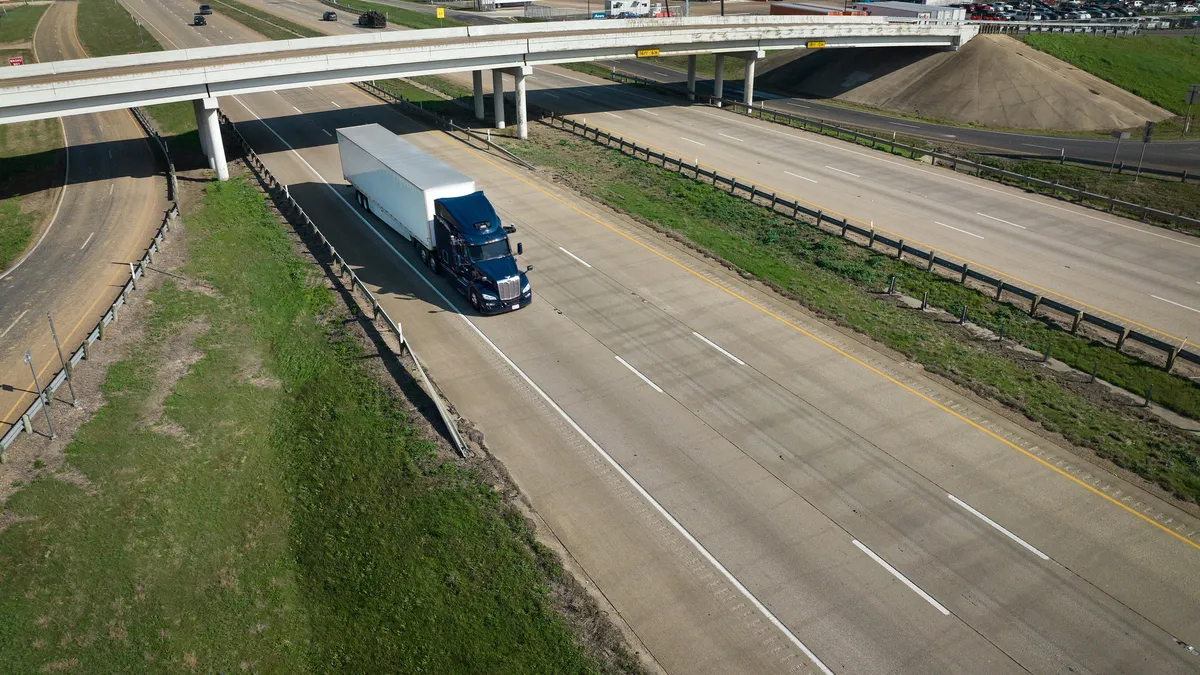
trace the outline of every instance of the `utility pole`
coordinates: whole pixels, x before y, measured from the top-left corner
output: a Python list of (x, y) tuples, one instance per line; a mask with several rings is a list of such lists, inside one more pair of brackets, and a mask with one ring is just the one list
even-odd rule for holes
[(1200, 100), (1200, 84), (1193, 84), (1189, 86), (1186, 98), (1188, 105), (1185, 117), (1185, 126), (1183, 132), (1185, 136), (1190, 132), (1192, 105)]
[(34, 367), (30, 349), (27, 348), (24, 359), (26, 363), (30, 366), (34, 381), (37, 395), (42, 402), (42, 408), (50, 430), (50, 436), (51, 440), (56, 439), (56, 433), (53, 427), (48, 411), (49, 406), (47, 398), (43, 396), (43, 391), (38, 380), (36, 371)]
[(60, 361), (62, 367), (66, 376), (69, 389), (72, 398), (71, 407), (78, 407), (78, 400), (73, 388), (72, 370), (69, 366), (63, 355), (60, 344), (57, 337), (53, 322), (51, 313), (47, 311), (47, 317), (52, 335)]

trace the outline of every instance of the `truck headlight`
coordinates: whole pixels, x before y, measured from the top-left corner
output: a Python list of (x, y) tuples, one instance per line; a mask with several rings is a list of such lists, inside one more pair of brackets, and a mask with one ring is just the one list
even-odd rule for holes
[(494, 302), (498, 300), (498, 297), (492, 294), (485, 292), (481, 292), (481, 296), (485, 301)]
[(526, 294), (530, 292), (530, 284), (531, 283), (527, 282), (522, 286), (521, 291), (522, 294)]

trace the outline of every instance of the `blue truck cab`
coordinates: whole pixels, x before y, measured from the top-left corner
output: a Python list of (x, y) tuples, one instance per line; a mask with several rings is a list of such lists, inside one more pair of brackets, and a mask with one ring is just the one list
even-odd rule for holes
[[(455, 286), (477, 312), (494, 313), (516, 310), (529, 304), (532, 300), (530, 283), (526, 274), (533, 266), (519, 270), (507, 235), (514, 232), (516, 228), (503, 226), (495, 210), (481, 190), (462, 196), (434, 200), (435, 252), (440, 269), (454, 279)], [(523, 253), (522, 243), (515, 248), (518, 255)]]

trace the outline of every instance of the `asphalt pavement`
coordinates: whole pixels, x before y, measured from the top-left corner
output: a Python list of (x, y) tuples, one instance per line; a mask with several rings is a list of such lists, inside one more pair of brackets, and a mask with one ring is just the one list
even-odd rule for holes
[[(1118, 144), (1116, 139), (1063, 136), (1052, 133), (1023, 133), (943, 125), (850, 108), (816, 99), (791, 96), (756, 87), (756, 96), (767, 108), (877, 132), (922, 138), (935, 143), (974, 146), (980, 151), (1032, 155), (1061, 155), (1088, 160), (1107, 166), (1114, 161), (1123, 162), (1131, 170), (1138, 164), (1141, 151), (1140, 134), (1133, 134), (1131, 139)], [(1145, 150), (1144, 166), (1175, 172), (1186, 170), (1191, 174), (1200, 174), (1200, 137), (1192, 140), (1160, 139), (1153, 137)], [(686, 86), (686, 73), (646, 60), (627, 59), (612, 62), (619, 70), (664, 83)], [(726, 83), (724, 96), (738, 100), (742, 97), (741, 81)], [(712, 94), (712, 79), (698, 78), (697, 90)]]
[[(237, 96), (221, 104), (396, 319), (447, 397), (475, 423), (554, 533), (656, 662), (669, 672), (1003, 673), (1008, 672), (1194, 672), (1197, 658), (1179, 643), (1199, 644), (1200, 522), (1026, 430), (730, 273), (629, 221), (423, 127), (348, 86)], [(352, 193), (342, 180), (333, 129), (374, 120), (475, 178), (525, 245), (537, 298), (522, 311), (486, 319), (467, 312), (447, 281), (420, 267), (410, 245), (353, 205)], [(176, 20), (190, 5), (127, 0), (180, 46), (212, 44), (212, 34), (190, 33)]]
[[(128, 262), (140, 259), (167, 207), (166, 186), (155, 151), (130, 113), (124, 110), (62, 118), (68, 151), (66, 185), (53, 219), (37, 245), (19, 265), (0, 280), (0, 429), (4, 434), (34, 398), (33, 376), (22, 358), (29, 348), (43, 388), (60, 366), (45, 314), (52, 313), (64, 354), (78, 345), (119, 292), (120, 282), (130, 273)], [(74, 30), (77, 3), (55, 3), (44, 13), (34, 37), (34, 47), (40, 61), (87, 58)], [(57, 397), (69, 401), (67, 387), (62, 387)]]

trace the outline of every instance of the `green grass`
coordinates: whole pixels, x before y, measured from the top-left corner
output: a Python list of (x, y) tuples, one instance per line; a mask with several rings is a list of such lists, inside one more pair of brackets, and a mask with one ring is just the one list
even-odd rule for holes
[(1200, 443), (1149, 419), (1143, 420), (1133, 408), (1100, 406), (1039, 371), (994, 351), (925, 313), (899, 307), (879, 294), (894, 274), (900, 291), (919, 298), (927, 290), (932, 304), (957, 314), (965, 304), (973, 322), (997, 329), (1002, 325), (1010, 339), (1038, 348), (1052, 342), (1055, 357), (1090, 370), (1094, 360), (1099, 362), (1099, 376), (1136, 391), (1153, 382), (1156, 401), (1200, 417), (1200, 386), (1033, 319), (1023, 311), (884, 255), (866, 250), (792, 221), (717, 189), (557, 131), (542, 129), (530, 142), (504, 141), (512, 152), (567, 177), (574, 186), (614, 208), (686, 237), (692, 243), (772, 284), (805, 305), (899, 351), (933, 371), (955, 379), (979, 393), (1012, 406), (1046, 427), (1191, 501), (1200, 501)]
[[(547, 601), (549, 576), (561, 573), (527, 532), (522, 518), (473, 472), (439, 459), (430, 443), (415, 436), (398, 402), (364, 371), (365, 356), (312, 266), (297, 258), (277, 219), (246, 179), (207, 185), (203, 207), (185, 217), (189, 265), (149, 297), (147, 335), (127, 359), (111, 366), (103, 388), (105, 403), (66, 448), (66, 464), (86, 479), (85, 488), (43, 474), (14, 494), (7, 508), (37, 520), (15, 523), (0, 535), (0, 659), (9, 673), (68, 667), (91, 673), (166, 671), (285, 673), (361, 672), (496, 673), (595, 673)], [(192, 350), (191, 366), (173, 386), (159, 392), (164, 371)], [(208, 281), (216, 294), (187, 290), (187, 279)]]
[(374, 10), (386, 14), (388, 22), (414, 29), (441, 28), (460, 27), (468, 24), (449, 18), (438, 20), (435, 15), (402, 8), (359, 0), (340, 0), (336, 3), (329, 0), (320, 0), (325, 4), (335, 8), (344, 8), (361, 13)]
[[(31, 41), (38, 21), (49, 5), (29, 5), (9, 7), (5, 5), (7, 11), (0, 15), (0, 44), (18, 42)], [(8, 67), (6, 60), (1, 67)]]
[[(403, 79), (376, 80), (375, 85), (398, 97), (402, 98), (441, 115), (452, 117), (465, 115), (464, 109), (453, 102), (412, 84)], [(411, 79), (450, 96), (469, 100), (473, 95), (472, 91), (437, 76), (419, 76)]]
[(61, 184), (62, 174), (61, 155), (58, 151), (63, 144), (61, 126), (57, 118), (14, 124), (0, 125), (0, 270), (6, 269), (27, 247), (35, 229), (46, 215), (45, 209), (23, 211), (23, 196), (51, 185)]
[(266, 37), (273, 40), (285, 40), (300, 37), (320, 37), (326, 34), (293, 22), (234, 0), (212, 0), (210, 4), (216, 9), (225, 9), (224, 16), (240, 23)]
[(177, 165), (183, 154), (199, 152), (201, 147), (193, 105), (189, 100), (148, 106), (142, 108), (165, 140)]
[(1183, 101), (1188, 85), (1200, 82), (1200, 43), (1194, 42), (1190, 36), (1142, 36), (1118, 39), (1087, 35), (1033, 34), (1024, 38), (1027, 43), (1034, 47), (1141, 97), (1163, 108), (1182, 115), (1187, 107)]
[[(1178, 180), (1165, 180), (1142, 174), (1137, 183), (1133, 182), (1133, 169), (1127, 165), (1123, 174), (1108, 174), (1108, 170), (1060, 164), (1050, 161), (1026, 160), (1022, 161), (986, 156), (971, 156), (974, 161), (1001, 168), (1034, 178), (1051, 181), (1070, 187), (1196, 219), (1200, 217), (1200, 187), (1194, 182), (1183, 183)], [(1155, 222), (1157, 224), (1193, 234), (1200, 234), (1200, 229), (1189, 226)], [(1099, 208), (1107, 207), (1097, 202)], [(1138, 214), (1129, 214), (1136, 219)]]
[(81, 43), (90, 56), (95, 57), (118, 55), (134, 52), (143, 53), (161, 51), (162, 47), (146, 29), (135, 24), (133, 16), (116, 0), (80, 0), (77, 12), (77, 33)]

